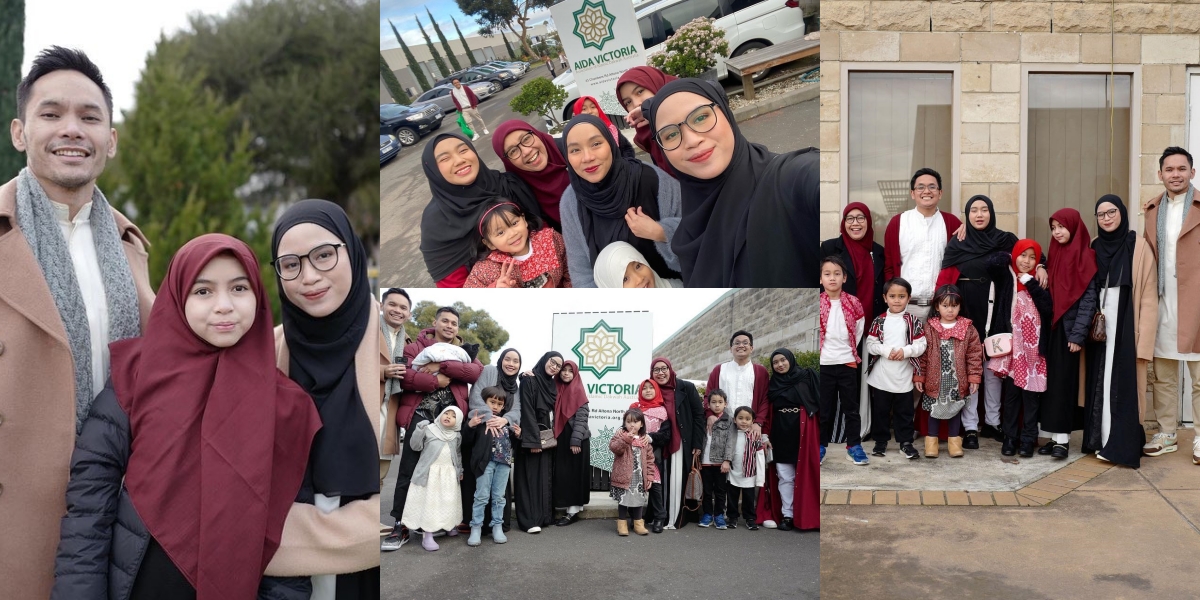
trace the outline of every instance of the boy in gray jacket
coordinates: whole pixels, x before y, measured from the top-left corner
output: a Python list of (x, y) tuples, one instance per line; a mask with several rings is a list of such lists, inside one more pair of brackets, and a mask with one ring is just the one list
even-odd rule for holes
[(713, 524), (715, 516), (716, 529), (723, 530), (727, 528), (725, 516), (727, 489), (727, 474), (731, 467), (733, 448), (731, 443), (732, 419), (727, 410), (727, 393), (718, 388), (710, 391), (706, 409), (707, 425), (706, 434), (701, 457), (701, 475), (704, 486), (702, 504), (703, 515), (699, 523), (699, 527), (708, 527)]

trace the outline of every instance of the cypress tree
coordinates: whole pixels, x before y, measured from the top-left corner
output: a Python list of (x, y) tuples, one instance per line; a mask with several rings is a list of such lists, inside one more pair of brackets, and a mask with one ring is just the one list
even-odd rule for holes
[(441, 76), (444, 77), (450, 73), (444, 61), (421, 24), (419, 20), (419, 16), (415, 16), (419, 28), (426, 42), (427, 46), (431, 53)]
[(389, 18), (389, 24), (405, 55), (410, 68), (423, 92), (432, 89), (430, 85), (421, 69), (419, 64)]
[(427, 6), (426, 7), (427, 12), (442, 46), (446, 53), (448, 59), (455, 72), (462, 70), (460, 64), (457, 60), (447, 40), (436, 21), (429, 10)]
[(409, 104), (411, 100), (400, 84), (380, 52), (380, 73), (394, 101), (397, 103), (405, 105)]
[(472, 66), (475, 66), (479, 64), (476, 60), (454, 18), (452, 17), (453, 24), (466, 53), (469, 61)]
[(502, 37), (505, 43), (506, 48), (511, 60), (516, 61), (517, 57), (513, 50), (513, 49), (502, 30)]

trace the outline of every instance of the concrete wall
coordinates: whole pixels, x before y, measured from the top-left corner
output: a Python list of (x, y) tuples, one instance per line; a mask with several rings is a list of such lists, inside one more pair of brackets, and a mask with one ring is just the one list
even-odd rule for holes
[(1022, 64), (1059, 65), (1067, 72), (1082, 70), (1088, 65), (1134, 65), (1133, 111), (1131, 191), (1145, 201), (1163, 190), (1157, 178), (1157, 157), (1167, 145), (1185, 145), (1185, 76), (1187, 65), (1200, 64), (1200, 4), (1191, 0), (1162, 0), (1134, 3), (1091, 0), (1057, 1), (1038, 0), (1008, 1), (825, 0), (821, 1), (822, 61), (820, 128), (822, 159), (821, 239), (836, 236), (844, 199), (841, 187), (844, 98), (841, 63), (923, 63), (959, 73), (954, 84), (959, 136), (956, 145), (958, 197), (964, 200), (977, 193), (988, 194), (995, 203), (1000, 228), (1018, 232), (1022, 193), (1020, 142), (1025, 116), (1022, 112)]
[(670, 359), (679, 377), (696, 380), (706, 380), (713, 366), (731, 359), (728, 340), (734, 331), (745, 330), (754, 335), (754, 356), (769, 356), (771, 352), (780, 347), (803, 351), (814, 351), (818, 349), (818, 290), (754, 288), (732, 290), (653, 350), (655, 356), (665, 356)]

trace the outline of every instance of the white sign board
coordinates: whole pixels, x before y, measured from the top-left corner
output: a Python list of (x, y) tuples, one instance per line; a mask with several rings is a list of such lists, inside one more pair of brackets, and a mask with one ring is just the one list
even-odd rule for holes
[(580, 374), (589, 402), (589, 427), (591, 431), (591, 466), (611, 472), (613, 456), (607, 444), (620, 425), (623, 414), (636, 399), (638, 385), (650, 376), (653, 345), (652, 317), (650, 312), (592, 312), (588, 313), (554, 313), (552, 329), (552, 349), (562, 354), (565, 360), (576, 362), (580, 368)]
[(647, 65), (640, 30), (630, 0), (566, 0), (551, 7), (550, 11), (570, 64), (580, 96), (592, 96), (598, 99), (604, 112), (608, 114), (625, 114), (616, 96), (615, 82), (626, 71), (634, 67)]

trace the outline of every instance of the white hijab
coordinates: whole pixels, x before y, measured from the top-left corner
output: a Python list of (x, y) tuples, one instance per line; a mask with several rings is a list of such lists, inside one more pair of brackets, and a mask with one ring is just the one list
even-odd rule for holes
[[(632, 262), (638, 262), (650, 268), (644, 256), (632, 245), (623, 241), (617, 241), (608, 245), (598, 254), (593, 271), (593, 276), (597, 286), (601, 288), (621, 288), (627, 266)], [(677, 279), (664, 279), (651, 269), (655, 288), (682, 287), (682, 281)]]
[[(439, 413), (438, 417), (428, 426), (426, 434), (435, 438), (447, 442), (457, 437), (462, 425), (463, 419), (463, 412), (456, 406), (449, 406)], [(450, 429), (445, 428), (441, 422), (441, 417), (448, 411), (453, 411), (456, 417), (455, 425)]]

